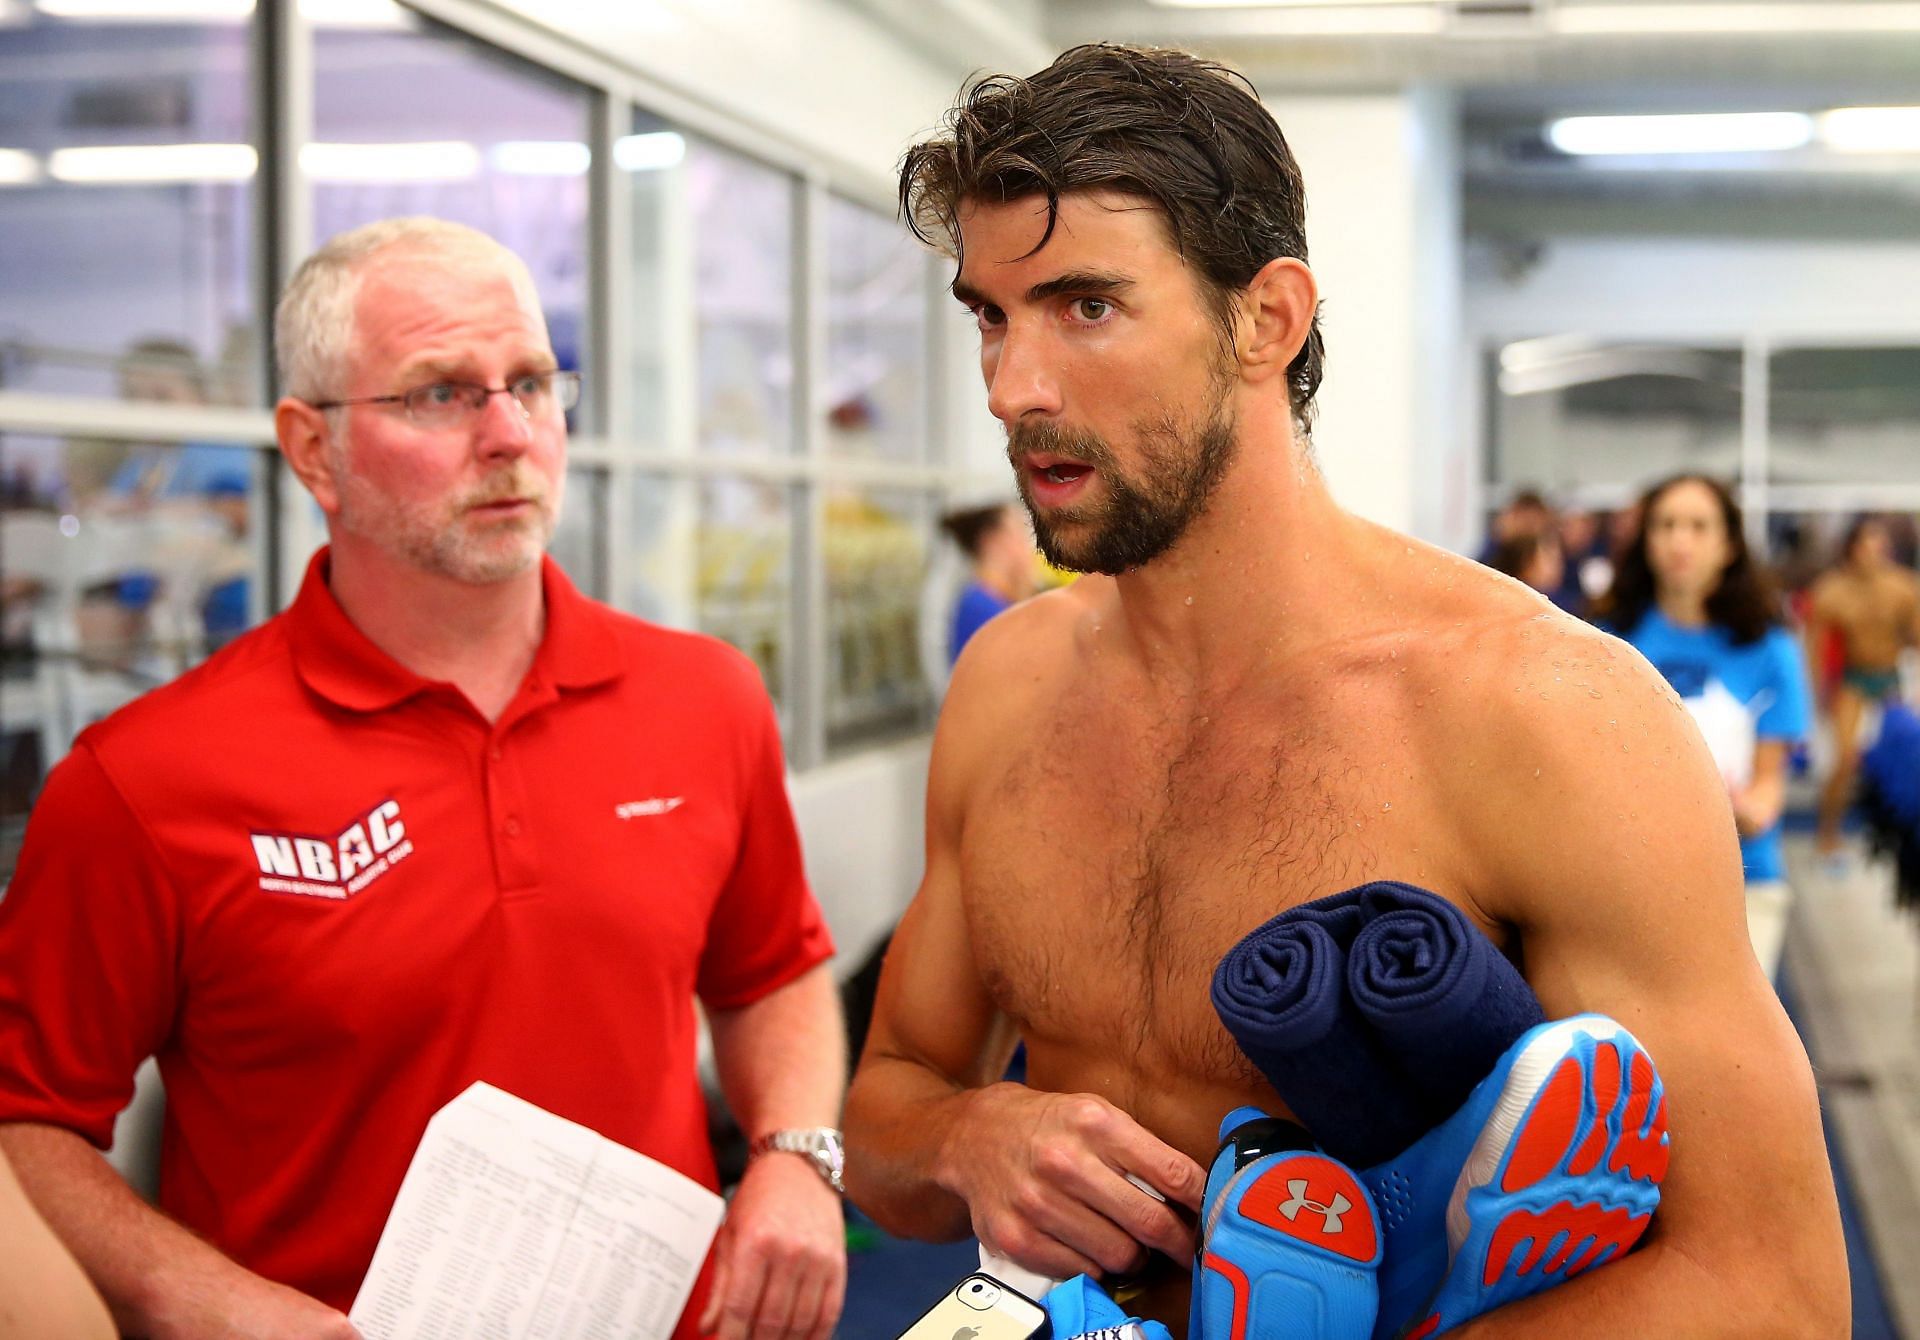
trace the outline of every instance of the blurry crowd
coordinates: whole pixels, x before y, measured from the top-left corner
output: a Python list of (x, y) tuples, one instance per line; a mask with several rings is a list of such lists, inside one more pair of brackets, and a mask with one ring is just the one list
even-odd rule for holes
[(1809, 773), (1821, 781), (1817, 831), (1820, 854), (1837, 870), (1848, 860), (1843, 834), (1862, 753), (1885, 713), (1916, 698), (1915, 648), (1920, 646), (1920, 578), (1913, 569), (1919, 540), (1913, 515), (1779, 516), (1769, 522), (1764, 553), (1757, 550), (1736, 496), (1728, 484), (1704, 475), (1680, 474), (1654, 484), (1629, 505), (1607, 513), (1557, 507), (1537, 489), (1518, 490), (1492, 519), (1480, 560), (1534, 589), (1559, 608), (1594, 622), (1630, 642), (1658, 669), (1694, 715), (1728, 786), (1750, 887), (1784, 882), (1780, 837), (1788, 782)]

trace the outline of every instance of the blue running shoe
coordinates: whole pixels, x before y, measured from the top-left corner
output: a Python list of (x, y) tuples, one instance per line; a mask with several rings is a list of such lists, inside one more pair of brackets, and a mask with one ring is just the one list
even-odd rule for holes
[(1663, 1088), (1649, 1055), (1627, 1030), (1603, 1015), (1585, 1014), (1536, 1026), (1516, 1041), (1458, 1111), (1399, 1156), (1360, 1175), (1379, 1207), (1386, 1248), (1375, 1340), (1431, 1336), (1626, 1254), (1640, 1237), (1655, 1210), (1669, 1159)]
[(1223, 1143), (1210, 1168), (1204, 1196), (1188, 1340), (1243, 1340), (1298, 1335), (1323, 1340), (1366, 1340), (1375, 1326), (1382, 1239), (1372, 1197), (1347, 1166), (1317, 1150), (1305, 1129), (1246, 1106), (1231, 1112), (1222, 1124)]
[(1050, 1321), (1052, 1340), (1172, 1340), (1167, 1328), (1158, 1321), (1145, 1321), (1129, 1316), (1095, 1281), (1083, 1274), (1062, 1282), (1040, 1299)]

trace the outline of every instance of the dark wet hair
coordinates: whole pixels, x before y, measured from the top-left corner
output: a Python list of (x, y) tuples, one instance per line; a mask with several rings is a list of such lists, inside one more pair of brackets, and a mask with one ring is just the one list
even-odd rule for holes
[[(917, 236), (960, 260), (962, 244), (958, 215), (966, 200), (1003, 203), (1033, 195), (1045, 196), (1049, 220), (1036, 252), (1052, 237), (1062, 195), (1105, 189), (1150, 200), (1159, 209), (1176, 250), (1199, 277), (1214, 320), (1231, 346), (1234, 297), (1276, 256), (1307, 260), (1304, 189), (1298, 164), (1248, 80), (1223, 66), (1179, 51), (1095, 44), (1073, 47), (1032, 77), (986, 76), (971, 80), (946, 118), (946, 133), (910, 147), (900, 167), (900, 213)], [(1323, 374), (1324, 348), (1317, 312), (1305, 343), (1288, 368), (1288, 394), (1294, 418), (1305, 427)]]
[(1727, 629), (1736, 645), (1753, 644), (1781, 620), (1780, 607), (1770, 575), (1753, 556), (1746, 541), (1743, 514), (1729, 487), (1717, 480), (1701, 474), (1681, 473), (1654, 484), (1641, 496), (1639, 524), (1633, 537), (1618, 558), (1612, 588), (1594, 604), (1594, 617), (1622, 636), (1630, 636), (1657, 599), (1656, 580), (1647, 556), (1647, 533), (1655, 504), (1666, 492), (1679, 485), (1692, 482), (1708, 489), (1719, 505), (1731, 556), (1718, 584), (1706, 601), (1706, 614), (1711, 624)]
[(940, 523), (942, 530), (952, 538), (970, 559), (978, 558), (984, 540), (1005, 517), (1007, 509), (1005, 503), (952, 511), (943, 516)]

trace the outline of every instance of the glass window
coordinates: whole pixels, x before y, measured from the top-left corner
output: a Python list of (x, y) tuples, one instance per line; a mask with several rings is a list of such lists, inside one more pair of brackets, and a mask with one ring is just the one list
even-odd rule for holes
[(63, 395), (234, 404), (259, 402), (259, 349), (251, 274), (257, 160), (251, 116), (248, 32), (244, 21), (147, 23), (66, 20), (16, 4), (0, 28), (0, 377), (0, 388)]
[(0, 872), (10, 869), (20, 823), (47, 769), (64, 755), (78, 731), (146, 690), (176, 676), (260, 620), (267, 599), (262, 584), (264, 486), (273, 457), (270, 450), (208, 442), (161, 444), (5, 434), (0, 442), (0, 712)]
[(828, 590), (827, 744), (830, 752), (839, 752), (922, 731), (931, 721), (932, 693), (922, 666), (921, 634), (933, 500), (921, 493), (841, 487), (828, 497), (825, 535)]
[(607, 598), (605, 559), (607, 552), (607, 471), (601, 468), (577, 466), (567, 469), (564, 503), (549, 545), (549, 553), (581, 592), (597, 599)]
[(1854, 348), (1782, 350), (1771, 359), (1768, 406), (1770, 479), (1783, 483), (1920, 483), (1920, 347)]
[(390, 24), (355, 28), (320, 27), (315, 32), (313, 133), (300, 164), (312, 187), (315, 238), (321, 241), (366, 222), (393, 216), (426, 214), (470, 225), (494, 237), (526, 261), (541, 297), (555, 350), (563, 367), (583, 368), (588, 330), (588, 188), (590, 96), (586, 88), (394, 6)]
[(825, 371), (827, 450), (837, 455), (916, 463), (929, 460), (927, 259), (925, 251), (893, 217), (830, 196), (826, 216), (828, 350)]
[(1491, 422), (1490, 481), (1505, 487), (1531, 485), (1560, 494), (1590, 486), (1636, 487), (1684, 469), (1730, 478), (1739, 475), (1741, 458), (1741, 352), (1737, 349), (1702, 349), (1673, 346), (1609, 344), (1572, 337), (1521, 341), (1497, 351)]
[[(695, 411), (697, 448), (704, 453), (740, 455), (788, 454), (795, 450), (793, 377), (795, 328), (793, 284), (795, 185), (790, 175), (701, 139), (690, 139), (673, 184), (683, 195), (691, 262), (697, 357)], [(631, 156), (639, 164), (671, 153), (670, 143)], [(641, 131), (635, 140), (650, 143), (649, 132)]]
[(777, 707), (784, 707), (791, 629), (794, 488), (785, 484), (733, 476), (678, 479), (649, 473), (638, 478), (632, 505), (629, 551), (633, 586), (624, 604), (643, 618), (704, 632), (730, 643), (754, 660)]

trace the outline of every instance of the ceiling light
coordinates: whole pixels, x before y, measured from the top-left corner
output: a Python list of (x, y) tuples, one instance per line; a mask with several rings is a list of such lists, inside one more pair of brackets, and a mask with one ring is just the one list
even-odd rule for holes
[(0, 185), (30, 185), (40, 181), (42, 172), (38, 157), (27, 151), (9, 148), (0, 148)]
[(1802, 113), (1771, 112), (1759, 113), (1571, 117), (1552, 122), (1546, 135), (1550, 143), (1561, 152), (1575, 155), (1627, 155), (1700, 154), (1785, 151), (1807, 145), (1813, 134), (1812, 118)]
[(299, 160), (302, 171), (315, 182), (403, 182), (468, 179), (478, 175), (481, 164), (478, 148), (464, 141), (435, 142), (345, 143), (310, 143), (302, 147)]
[(660, 170), (677, 166), (685, 157), (686, 143), (684, 137), (677, 132), (663, 131), (624, 136), (616, 140), (614, 146), (614, 160), (619, 167), (628, 171)]
[(1867, 0), (1861, 3), (1652, 3), (1562, 5), (1549, 12), (1552, 30), (1566, 35), (1629, 35), (1663, 33), (1796, 34), (1844, 32), (1883, 32), (1912, 33), (1920, 30), (1920, 4), (1909, 1)]
[(405, 31), (417, 27), (413, 13), (388, 0), (299, 0), (299, 12), (311, 26), (319, 28)]
[(1848, 153), (1920, 153), (1920, 107), (1853, 107), (1830, 110), (1817, 117), (1819, 139), (1831, 150)]
[(47, 173), (57, 180), (70, 183), (99, 184), (153, 184), (240, 181), (250, 178), (257, 169), (257, 153), (250, 144), (194, 144), (73, 147), (54, 150), (48, 158)]
[(245, 19), (253, 12), (254, 0), (36, 0), (36, 8), (44, 15), (69, 21), (138, 23), (199, 23)]
[(490, 167), (499, 172), (515, 175), (544, 176), (577, 176), (585, 174), (591, 166), (592, 153), (589, 145), (574, 141), (510, 141), (497, 144), (488, 149), (487, 158)]
[(1173, 8), (1243, 8), (1314, 9), (1376, 7), (1430, 7), (1434, 0), (1148, 0), (1155, 6)]

